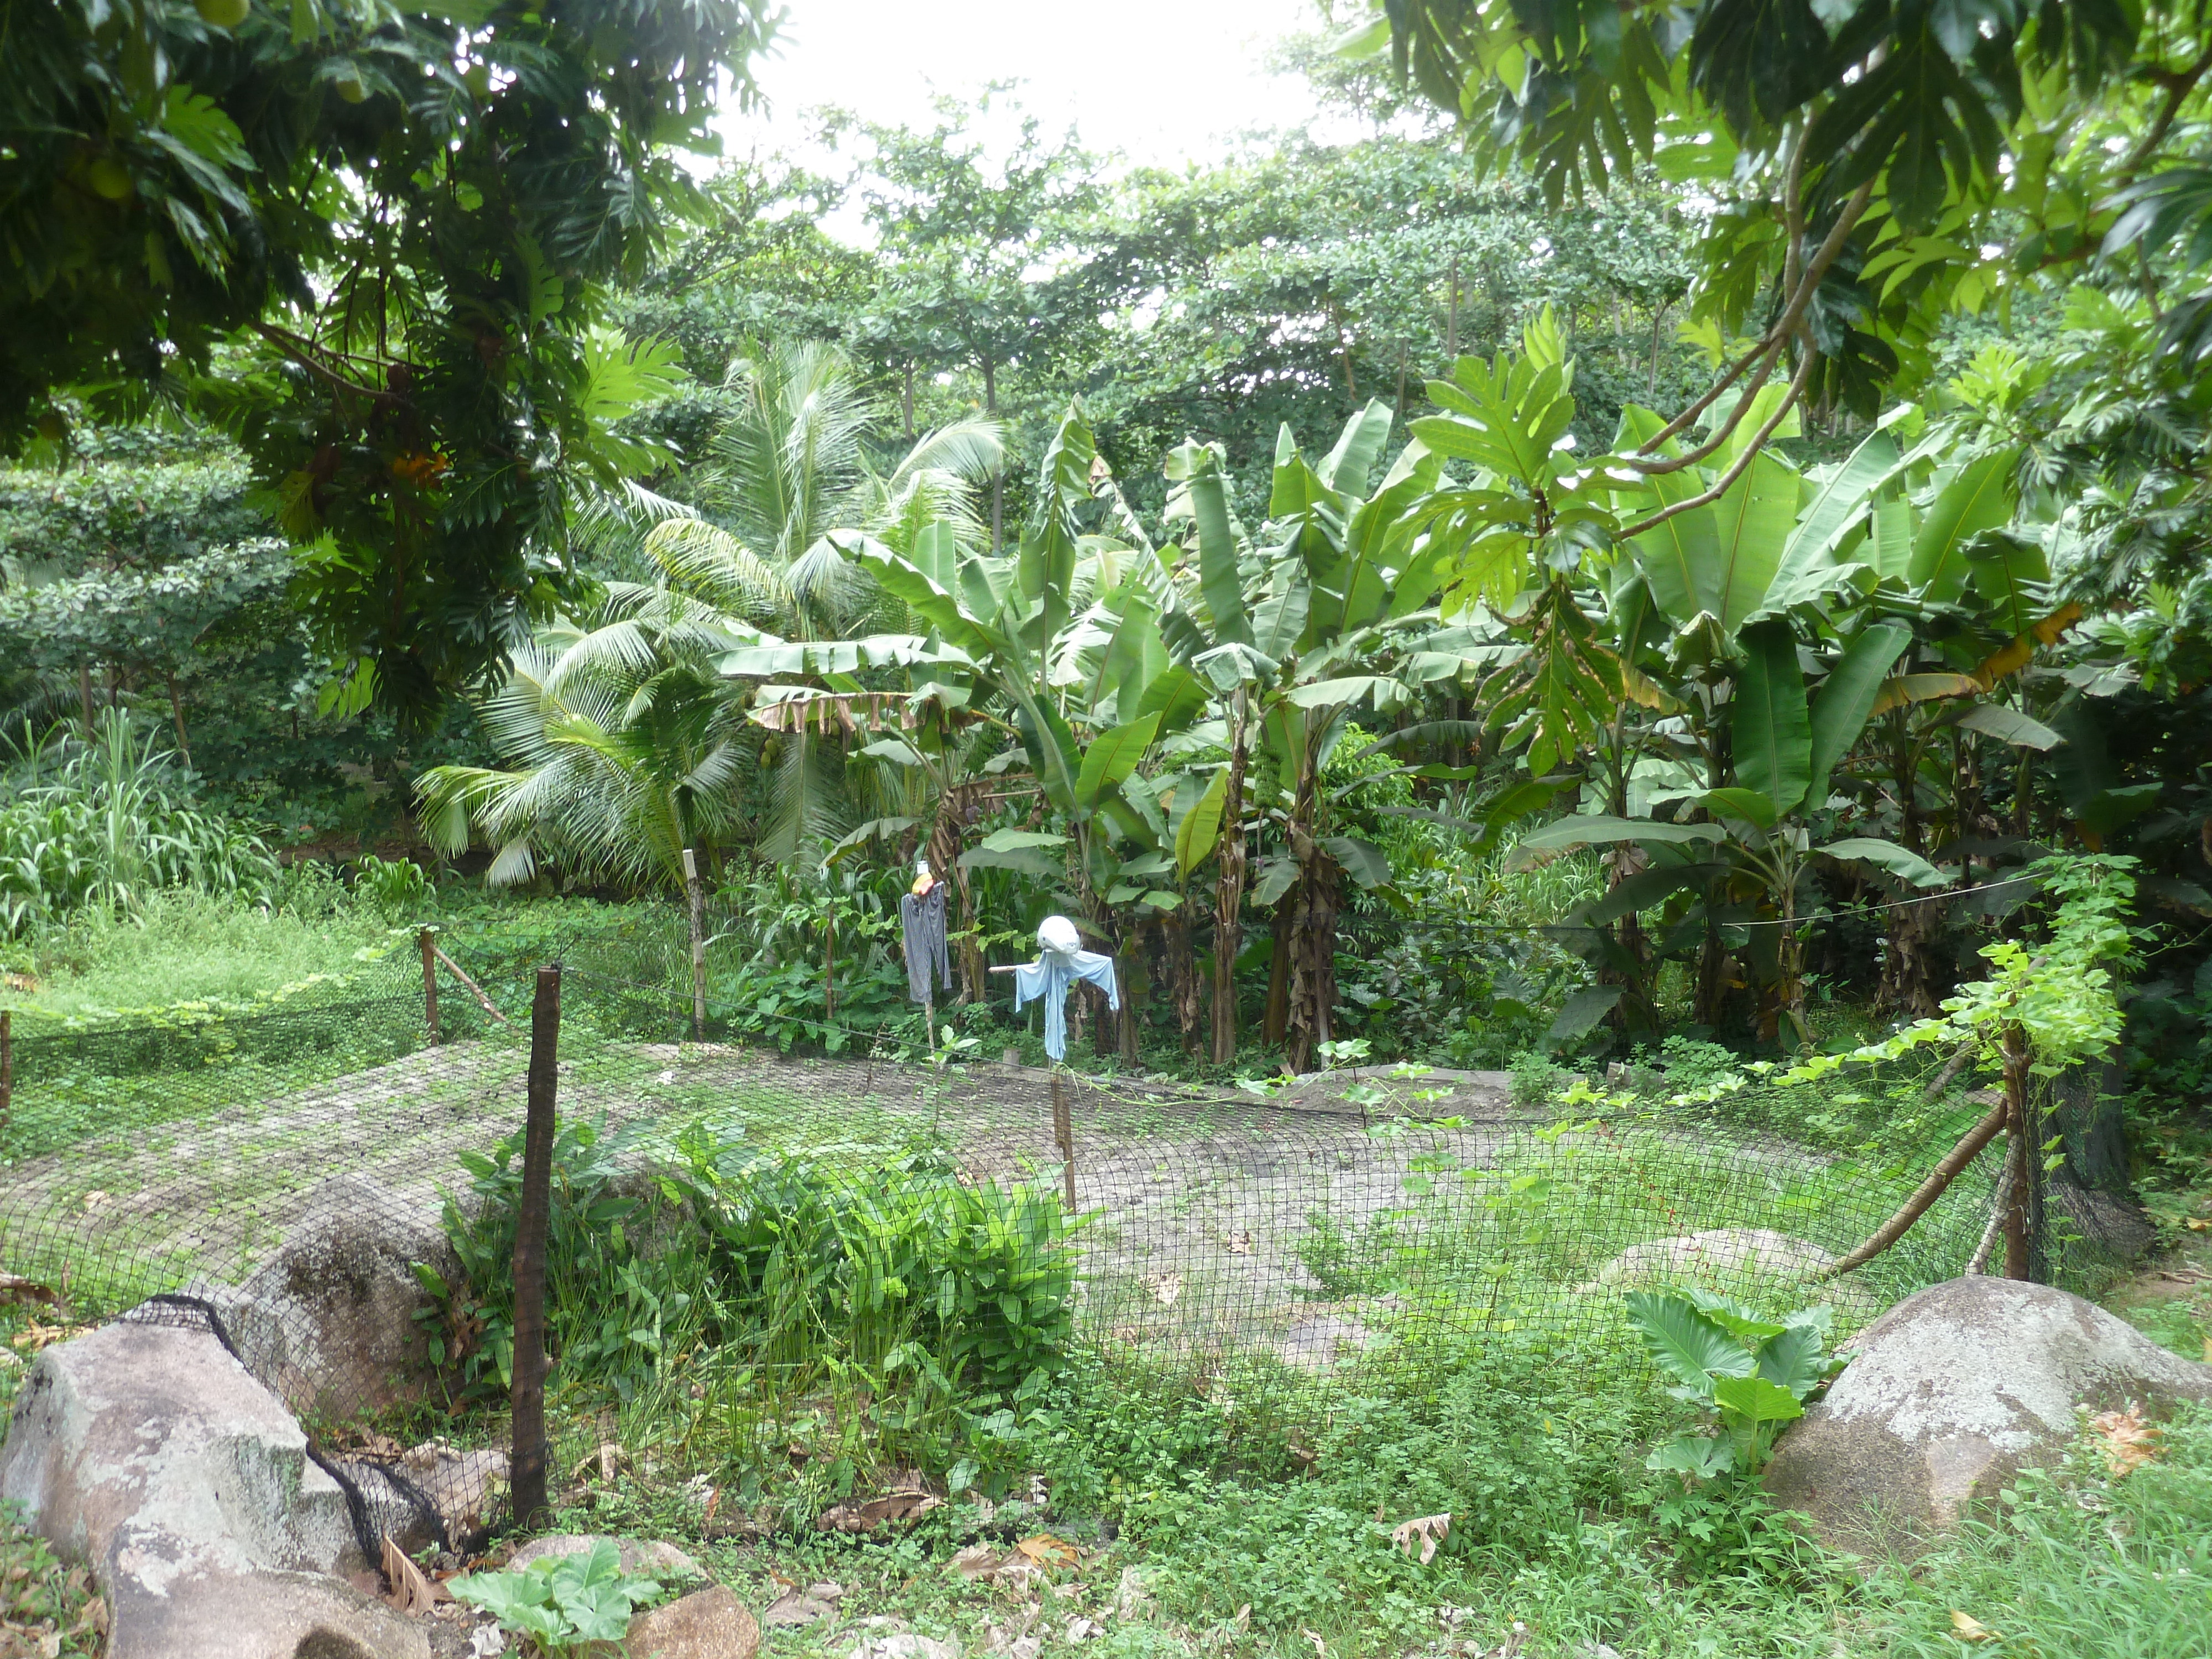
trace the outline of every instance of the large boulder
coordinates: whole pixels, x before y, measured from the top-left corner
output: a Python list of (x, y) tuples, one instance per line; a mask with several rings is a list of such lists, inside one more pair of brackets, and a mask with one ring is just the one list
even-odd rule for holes
[(459, 1272), (434, 1212), (365, 1176), (348, 1174), (319, 1182), (303, 1200), (303, 1213), (275, 1256), (237, 1287), (195, 1287), (194, 1292), (218, 1310), (234, 1346), (251, 1371), (301, 1414), (341, 1419), (420, 1400), (432, 1376), (427, 1335), (416, 1315), (430, 1304), (413, 1267), (417, 1262), (432, 1266), (451, 1282)]
[(2155, 1413), (2183, 1401), (2212, 1399), (2212, 1366), (2179, 1358), (2089, 1302), (2055, 1288), (1995, 1278), (1967, 1277), (1930, 1286), (1895, 1305), (1857, 1337), (1856, 1356), (1820, 1401), (1784, 1433), (1764, 1476), (1767, 1492), (1781, 1506), (1804, 1513), (1822, 1540), (1840, 1549), (1916, 1548), (1916, 1541), (1955, 1522), (1969, 1498), (1990, 1496), (2024, 1467), (2057, 1460), (2077, 1435), (2080, 1410), (2108, 1411), (2135, 1402)]
[(90, 1565), (111, 1608), (110, 1659), (429, 1659), (422, 1628), (356, 1590), (338, 1574), (366, 1571), (340, 1486), (307, 1458), (307, 1440), (293, 1415), (204, 1329), (122, 1322), (41, 1352), (24, 1380), (0, 1458), (0, 1499), (20, 1503), (61, 1556)]

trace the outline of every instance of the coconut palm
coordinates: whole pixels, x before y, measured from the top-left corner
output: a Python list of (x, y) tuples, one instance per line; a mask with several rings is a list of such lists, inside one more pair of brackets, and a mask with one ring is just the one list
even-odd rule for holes
[(963, 420), (926, 434), (885, 471), (875, 470), (867, 434), (886, 412), (866, 390), (850, 359), (835, 345), (812, 342), (794, 344), (749, 343), (732, 363), (724, 383), (736, 396), (737, 410), (711, 439), (705, 464), (692, 481), (696, 504), (691, 514), (663, 520), (646, 535), (643, 550), (674, 586), (750, 623), (789, 639), (838, 640), (896, 622), (856, 557), (863, 543), (874, 540), (904, 554), (929, 524), (949, 522), (963, 543), (979, 544), (986, 534), (974, 506), (974, 489), (1002, 465), (1000, 428), (989, 420)]
[(423, 830), (448, 856), (466, 850), (473, 830), (496, 849), (487, 878), (496, 886), (528, 881), (548, 858), (571, 870), (635, 884), (678, 884), (683, 849), (732, 831), (744, 816), (740, 790), (757, 757), (759, 731), (749, 726), (716, 665), (726, 653), (759, 637), (702, 602), (660, 587), (615, 582), (602, 606), (584, 623), (556, 617), (514, 653), (505, 684), (479, 705), (478, 714), (505, 767), (441, 766), (425, 773), (416, 785)]

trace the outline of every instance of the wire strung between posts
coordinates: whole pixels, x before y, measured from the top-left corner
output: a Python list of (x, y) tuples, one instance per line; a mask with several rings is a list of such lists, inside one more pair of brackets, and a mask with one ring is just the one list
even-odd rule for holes
[[(1604, 924), (1551, 923), (1488, 923), (1454, 921), (1423, 922), (1395, 916), (1340, 915), (1339, 931), (1356, 932), (1387, 926), (1397, 932), (1514, 934), (1605, 932)], [(1717, 921), (1713, 925), (1719, 929), (1803, 926), (1909, 908), (1918, 904), (1948, 902), (2033, 882), (2032, 877), (2015, 878), (1870, 905), (1808, 914), (1793, 919), (1773, 918)]]

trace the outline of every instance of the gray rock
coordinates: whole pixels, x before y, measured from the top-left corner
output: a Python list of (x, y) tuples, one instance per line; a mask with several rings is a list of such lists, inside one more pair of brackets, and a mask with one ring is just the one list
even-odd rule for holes
[(1724, 1283), (1751, 1279), (1798, 1281), (1832, 1264), (1838, 1258), (1817, 1245), (1767, 1229), (1720, 1229), (1636, 1244), (1606, 1263), (1595, 1276), (1599, 1285), (1626, 1287), (1690, 1280), (1717, 1288)]
[(702, 1579), (708, 1577), (703, 1568), (684, 1551), (665, 1541), (643, 1541), (585, 1534), (550, 1534), (530, 1540), (516, 1549), (505, 1571), (518, 1571), (541, 1559), (588, 1554), (601, 1542), (611, 1542), (618, 1547), (621, 1571), (627, 1576), (667, 1579)]
[(1893, 1307), (1856, 1340), (1856, 1355), (1822, 1399), (1783, 1435), (1764, 1477), (1769, 1495), (1781, 1506), (1805, 1513), (1823, 1540), (1842, 1549), (1914, 1548), (1916, 1540), (1956, 1521), (1968, 1498), (1990, 1497), (2023, 1467), (2057, 1460), (2077, 1434), (2079, 1409), (2118, 1409), (2132, 1401), (2155, 1413), (2185, 1401), (2212, 1399), (2212, 1367), (2175, 1356), (2096, 1306), (2056, 1288), (1975, 1276), (1930, 1286)]
[(0, 1498), (23, 1504), (33, 1525), (65, 1559), (90, 1565), (111, 1609), (111, 1659), (428, 1659), (428, 1644), (418, 1628), (332, 1575), (364, 1570), (340, 1487), (306, 1458), (306, 1437), (282, 1404), (204, 1330), (121, 1322), (41, 1352), (25, 1378), (0, 1457)]
[(633, 1620), (623, 1645), (624, 1659), (754, 1659), (760, 1648), (760, 1632), (752, 1615), (727, 1588), (717, 1585), (641, 1613)]
[(218, 1310), (246, 1366), (298, 1413), (343, 1418), (421, 1400), (432, 1376), (424, 1332), (415, 1316), (430, 1303), (412, 1268), (417, 1261), (431, 1266), (451, 1282), (459, 1271), (434, 1212), (364, 1176), (345, 1174), (320, 1182), (303, 1200), (304, 1215), (276, 1255), (239, 1286), (193, 1287)]

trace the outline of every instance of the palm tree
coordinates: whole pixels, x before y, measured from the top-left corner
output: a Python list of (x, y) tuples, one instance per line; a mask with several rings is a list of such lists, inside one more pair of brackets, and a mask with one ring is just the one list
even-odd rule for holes
[(1003, 453), (999, 425), (989, 419), (960, 421), (924, 434), (885, 472), (874, 470), (867, 434), (889, 412), (866, 392), (850, 359), (835, 345), (811, 341), (796, 344), (749, 343), (732, 364), (724, 384), (737, 396), (737, 410), (710, 441), (706, 464), (692, 481), (697, 503), (690, 514), (665, 519), (646, 534), (643, 549), (672, 585), (785, 639), (820, 640), (850, 638), (897, 621), (856, 559), (861, 545), (871, 540), (907, 554), (922, 528), (947, 520), (963, 543), (979, 544), (987, 533), (975, 510), (974, 488), (1000, 469)]
[(683, 849), (735, 830), (744, 816), (740, 789), (757, 760), (760, 732), (748, 724), (717, 666), (721, 655), (758, 637), (704, 604), (660, 587), (616, 582), (586, 624), (556, 617), (514, 653), (505, 684), (478, 708), (504, 767), (439, 766), (416, 783), (424, 834), (448, 856), (466, 850), (473, 830), (497, 849), (487, 878), (496, 886), (526, 882), (549, 858), (574, 871), (635, 884), (680, 884)]
[(781, 860), (811, 841), (835, 841), (851, 818), (842, 750), (807, 729), (769, 736), (744, 718), (749, 689), (721, 676), (721, 659), (743, 646), (841, 639), (878, 630), (893, 609), (855, 557), (869, 544), (908, 550), (927, 526), (949, 520), (956, 535), (981, 539), (972, 489), (1000, 465), (997, 425), (964, 421), (926, 434), (884, 473), (872, 467), (866, 435), (884, 412), (866, 392), (849, 360), (832, 345), (748, 345), (726, 377), (738, 401), (692, 482), (699, 504), (685, 507), (634, 488), (580, 527), (597, 544), (647, 526), (640, 547), (657, 576), (651, 583), (608, 582), (606, 601), (584, 622), (558, 617), (516, 654), (506, 684), (479, 710), (505, 766), (435, 768), (417, 783), (427, 835), (448, 853), (465, 848), (473, 829), (499, 848), (489, 877), (495, 884), (526, 881), (549, 856), (573, 869), (632, 882), (679, 881), (682, 848), (737, 830), (749, 821), (737, 787), (753, 777), (764, 743), (775, 746), (759, 850)]

